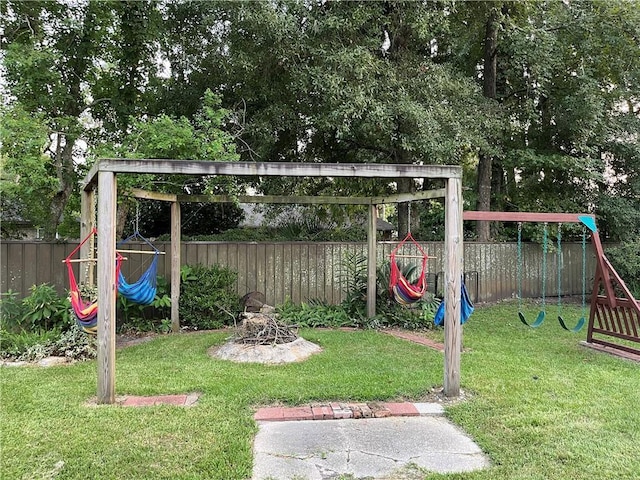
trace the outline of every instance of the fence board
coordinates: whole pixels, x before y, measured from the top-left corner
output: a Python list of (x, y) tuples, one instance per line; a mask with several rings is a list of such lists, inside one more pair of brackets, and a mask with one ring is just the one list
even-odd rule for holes
[[(268, 303), (279, 304), (289, 299), (297, 303), (314, 299), (320, 299), (332, 304), (340, 303), (345, 297), (343, 263), (347, 255), (366, 254), (366, 244), (344, 243), (279, 242), (258, 244), (251, 242), (184, 242), (181, 251), (183, 265), (200, 263), (227, 267), (238, 274), (237, 291), (239, 295), (255, 290), (265, 293)], [(78, 243), (4, 241), (1, 245), (0, 279), (2, 292), (12, 290), (25, 297), (33, 284), (47, 283), (52, 284), (61, 295), (68, 290), (66, 267), (61, 262)], [(466, 242), (464, 254), (464, 272), (478, 272), (473, 275), (473, 296), (477, 285), (479, 302), (491, 302), (516, 297), (518, 288), (517, 243), (498, 244)], [(561, 281), (561, 294), (582, 296), (582, 247), (580, 242), (567, 242), (562, 244)], [(536, 298), (542, 296), (542, 249), (539, 244), (522, 243), (522, 281), (523, 297)], [(427, 270), (431, 291), (444, 282), (443, 244), (430, 242), (422, 244), (429, 255), (437, 258), (428, 260)], [(555, 251), (549, 251), (547, 259), (546, 284), (546, 297), (557, 297), (557, 277), (558, 259)], [(136, 279), (146, 268), (152, 256), (131, 254), (123, 266), (123, 272), (127, 278)], [(587, 294), (589, 294), (595, 270), (595, 255), (589, 244), (587, 248)], [(391, 251), (398, 242), (380, 242), (378, 246), (377, 265), (387, 262)], [(170, 275), (170, 255), (162, 255), (157, 272), (166, 278)], [(155, 245), (159, 250), (169, 252), (170, 242), (160, 242)], [(418, 254), (416, 246), (407, 246), (405, 253)], [(79, 270), (85, 264), (73, 264), (77, 276)], [(149, 246), (135, 244), (130, 247), (147, 249)], [(469, 273), (466, 281), (472, 281)]]

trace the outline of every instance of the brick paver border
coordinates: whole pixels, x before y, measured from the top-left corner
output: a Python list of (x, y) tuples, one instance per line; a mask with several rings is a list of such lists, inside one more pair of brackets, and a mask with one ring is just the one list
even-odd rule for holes
[(438, 404), (430, 404), (403, 402), (340, 403), (335, 401), (327, 404), (316, 404), (307, 406), (289, 407), (269, 407), (259, 408), (254, 415), (254, 421), (278, 421), (311, 420), (350, 419), (369, 418), (381, 418), (393, 416), (440, 416), (444, 414), (444, 408)]

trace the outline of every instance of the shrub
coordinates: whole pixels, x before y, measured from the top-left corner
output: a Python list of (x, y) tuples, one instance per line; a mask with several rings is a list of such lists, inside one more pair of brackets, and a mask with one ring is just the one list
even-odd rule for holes
[(61, 356), (75, 360), (95, 359), (97, 355), (97, 340), (95, 336), (85, 334), (78, 325), (73, 324), (70, 328), (61, 334), (59, 338), (52, 343), (50, 355)]
[(215, 265), (210, 267), (199, 265), (192, 266), (186, 265), (181, 268), (181, 288), (179, 312), (182, 325), (188, 328), (199, 329), (213, 329), (233, 324), (235, 318), (239, 311), (240, 298), (235, 292), (234, 288), (237, 280), (237, 274), (228, 268)]
[(33, 356), (37, 356), (37, 352), (43, 352), (42, 357), (46, 356), (42, 345), (48, 345), (59, 337), (60, 333), (51, 331), (41, 331), (35, 332), (27, 331), (23, 331), (19, 333), (2, 330), (0, 333), (0, 357), (7, 358), (27, 360), (34, 360)]
[(59, 296), (53, 287), (45, 283), (40, 285), (33, 285), (30, 290), (30, 295), (22, 300), (23, 307), (25, 312), (22, 319), (21, 326), (29, 328), (33, 331), (42, 330), (46, 331), (55, 329), (60, 330), (70, 324), (70, 303), (68, 298)]
[(0, 332), (0, 357), (26, 361), (37, 361), (49, 356), (60, 356), (75, 360), (91, 359), (96, 357), (97, 351), (95, 337), (85, 334), (77, 325), (72, 324), (65, 332), (61, 333), (54, 331), (39, 331), (35, 332), (25, 331), (18, 333), (4, 331)]
[(308, 303), (304, 303), (296, 305), (289, 301), (278, 307), (278, 315), (281, 320), (290, 325), (295, 325), (302, 327), (316, 328), (321, 327), (335, 328), (342, 327), (356, 327), (360, 326), (359, 317), (353, 318), (341, 305), (329, 305), (323, 302), (313, 300)]
[(120, 295), (119, 294), (117, 303), (118, 313), (118, 332), (127, 331), (142, 332), (155, 331), (161, 333), (169, 333), (171, 326), (171, 322), (169, 318), (171, 303), (169, 285), (164, 277), (157, 276), (157, 284), (156, 295), (153, 301), (150, 305), (143, 305), (137, 304)]
[(17, 297), (19, 293), (10, 290), (0, 295), (0, 330), (16, 331), (20, 326), (24, 313), (22, 302)]

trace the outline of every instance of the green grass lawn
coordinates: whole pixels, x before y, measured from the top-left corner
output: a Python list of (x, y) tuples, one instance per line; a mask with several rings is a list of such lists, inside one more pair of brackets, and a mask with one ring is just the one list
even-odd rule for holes
[[(217, 333), (166, 336), (117, 352), (117, 395), (144, 395), (201, 392), (199, 403), (191, 408), (165, 406), (138, 408), (85, 405), (96, 392), (96, 362), (47, 368), (1, 368), (1, 479), (245, 479), (251, 477), (252, 441), (257, 429), (252, 417), (255, 407), (270, 404), (305, 404), (316, 401), (420, 400), (433, 386), (443, 384), (443, 354), (373, 331), (304, 331), (302, 336), (323, 346), (324, 352), (302, 363), (279, 366), (236, 364), (207, 357), (206, 350), (212, 345), (225, 342), (225, 334)], [(426, 479), (633, 479), (640, 473), (640, 365), (594, 352), (578, 345), (586, 333), (572, 334), (561, 329), (551, 308), (548, 320), (538, 329), (530, 329), (519, 323), (515, 304), (478, 308), (465, 327), (462, 363), (462, 388), (471, 398), (446, 408), (448, 417), (472, 436), (490, 457), (494, 466), (482, 472), (444, 476), (425, 474)], [(563, 315), (568, 321), (579, 316), (579, 309), (563, 306)], [(537, 312), (533, 306), (526, 314), (532, 319)]]

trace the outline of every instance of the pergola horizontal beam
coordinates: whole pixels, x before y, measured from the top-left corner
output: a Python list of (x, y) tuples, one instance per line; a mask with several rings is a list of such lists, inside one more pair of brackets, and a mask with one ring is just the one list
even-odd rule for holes
[(235, 196), (223, 195), (170, 194), (148, 191), (140, 189), (131, 189), (130, 194), (137, 198), (172, 202), (177, 201), (183, 203), (193, 202), (202, 203), (230, 203), (251, 204), (287, 204), (310, 205), (336, 204), (341, 205), (373, 205), (406, 202), (445, 197), (445, 189), (439, 189), (402, 194), (393, 194), (385, 196), (371, 197), (317, 196), (298, 196), (246, 195)]
[(136, 198), (161, 201), (174, 202), (178, 201), (178, 195), (166, 193), (149, 191), (141, 189), (131, 189), (130, 192), (131, 195)]
[(519, 222), (538, 222), (561, 223), (581, 223), (580, 217), (585, 217), (596, 218), (592, 215), (579, 213), (548, 213), (526, 212), (509, 212), (487, 211), (463, 211), (463, 220), (492, 221)]
[(81, 184), (84, 190), (89, 189), (97, 182), (97, 172), (129, 173), (203, 175), (258, 176), (311, 177), (349, 177), (372, 178), (426, 178), (437, 179), (462, 178), (462, 170), (461, 166), (443, 165), (383, 164), (327, 163), (278, 162), (224, 162), (181, 160), (135, 159), (102, 159), (96, 162)]

